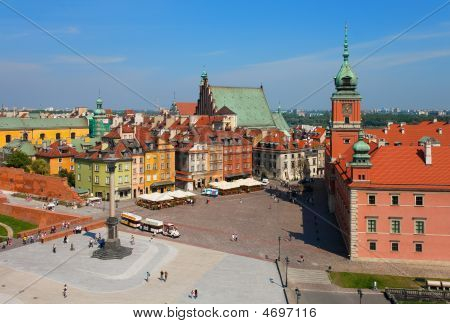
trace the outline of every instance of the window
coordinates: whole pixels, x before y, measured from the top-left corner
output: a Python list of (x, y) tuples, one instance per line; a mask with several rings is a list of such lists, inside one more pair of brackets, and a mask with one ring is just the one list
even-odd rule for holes
[(425, 224), (424, 220), (415, 220), (415, 234), (424, 234), (424, 222)]
[(150, 164), (146, 164), (146, 170), (150, 170), (151, 168), (150, 169)]
[(97, 171), (98, 173), (99, 169), (99, 165), (98, 164), (94, 164), (94, 171)]
[(191, 161), (194, 161), (195, 160), (195, 156), (193, 155), (191, 155)]
[(6, 135), (5, 138), (6, 143), (10, 143), (11, 141), (11, 135)]
[(399, 243), (397, 242), (391, 242), (391, 251), (396, 252), (400, 251), (399, 250)]
[(74, 158), (70, 158), (70, 162), (74, 162)]
[(151, 176), (149, 175), (146, 176), (146, 181), (151, 181)]
[(124, 183), (123, 182), (122, 176), (119, 176), (118, 179), (118, 183), (120, 184)]
[(424, 199), (423, 195), (415, 195), (415, 206), (423, 206), (424, 204)]
[(371, 241), (370, 243), (369, 241), (369, 250), (374, 251), (376, 251), (376, 243), (375, 241)]
[(368, 204), (371, 205), (375, 205), (376, 203), (376, 195), (368, 195)]
[(190, 172), (194, 172), (194, 166), (191, 166), (190, 168)]
[(106, 177), (105, 180), (105, 184), (108, 184), (106, 185), (110, 184), (110, 177)]
[(128, 171), (129, 169), (129, 165), (127, 162), (125, 165), (125, 170)]
[(161, 163), (161, 169), (164, 169), (165, 163)]
[(153, 180), (157, 180), (158, 178), (157, 179), (157, 174), (154, 174), (153, 176)]
[(118, 171), (122, 171), (122, 164), (119, 164), (118, 167)]
[(422, 252), (423, 250), (423, 244), (421, 243), (415, 243), (415, 252)]
[(394, 220), (391, 220), (391, 233), (399, 234), (400, 232), (400, 220), (396, 219), (392, 219)]
[(71, 136), (70, 134), (71, 138), (71, 139), (75, 139), (76, 137), (76, 136), (75, 132), (71, 132)]
[(344, 144), (350, 144), (350, 139), (346, 138), (342, 141), (344, 141)]
[(72, 164), (70, 167), (71, 172), (72, 171), (74, 171), (74, 166)]
[(153, 165), (153, 170), (157, 170), (157, 165), (155, 162)]
[(368, 219), (367, 222), (367, 232), (374, 233), (376, 232), (376, 219)]
[(56, 133), (56, 140), (60, 140), (61, 138), (61, 134), (60, 133)]
[(99, 176), (95, 176), (94, 182), (97, 184), (99, 183)]
[(170, 164), (168, 162), (166, 165), (167, 170), (168, 169), (170, 168)]
[(397, 195), (391, 195), (391, 205), (398, 206), (399, 204), (399, 196)]
[(358, 174), (358, 180), (365, 180), (365, 175), (364, 174), (360, 174), (359, 176)]
[(45, 133), (41, 133), (40, 135), (40, 139), (43, 140), (45, 139)]
[(124, 182), (127, 183), (129, 182), (128, 177), (129, 176), (125, 176), (124, 178)]
[(165, 157), (164, 154), (161, 154), (160, 158), (161, 158), (163, 161)]
[(345, 117), (344, 122), (345, 124), (349, 124), (350, 122), (350, 121), (349, 117)]
[(64, 159), (60, 158), (58, 160), (59, 163), (62, 163), (62, 160)]

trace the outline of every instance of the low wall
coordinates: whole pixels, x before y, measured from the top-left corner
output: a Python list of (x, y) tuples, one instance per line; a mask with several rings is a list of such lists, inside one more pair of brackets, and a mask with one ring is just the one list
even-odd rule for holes
[(54, 176), (47, 176), (27, 173), (22, 169), (4, 167), (0, 167), (0, 189), (31, 194), (45, 197), (54, 198), (69, 202), (77, 202), (82, 203), (83, 201), (73, 189), (68, 184), (65, 178)]
[[(46, 237), (42, 239), (42, 242), (47, 242), (53, 240), (62, 238), (65, 236), (76, 235), (73, 233), (73, 229), (67, 229), (69, 230), (62, 231), (44, 236)], [(93, 222), (89, 223), (84, 226), (83, 227), (83, 231), (86, 227), (88, 231), (91, 231), (95, 229), (100, 228), (105, 226), (105, 220), (100, 220)]]

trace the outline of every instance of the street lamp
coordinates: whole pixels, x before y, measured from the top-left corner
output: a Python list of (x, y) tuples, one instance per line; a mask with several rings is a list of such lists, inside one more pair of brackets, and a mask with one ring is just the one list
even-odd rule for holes
[(301, 293), (299, 289), (297, 288), (295, 288), (295, 292), (296, 296), (297, 304), (299, 304), (299, 301), (301, 297)]
[(363, 294), (362, 290), (359, 288), (357, 291), (357, 292), (359, 296), (360, 304), (362, 304), (362, 300)]
[(289, 259), (287, 255), (285, 258), (286, 266), (286, 270), (285, 287), (288, 287), (288, 269)]
[(279, 262), (281, 259), (280, 255), (281, 249), (281, 236), (278, 236), (279, 247), (278, 260)]

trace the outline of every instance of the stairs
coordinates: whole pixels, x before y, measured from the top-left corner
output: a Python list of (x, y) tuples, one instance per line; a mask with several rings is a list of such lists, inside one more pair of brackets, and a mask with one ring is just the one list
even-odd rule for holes
[(324, 284), (331, 285), (328, 275), (327, 271), (317, 270), (311, 270), (303, 269), (289, 268), (289, 281), (297, 283), (320, 284)]

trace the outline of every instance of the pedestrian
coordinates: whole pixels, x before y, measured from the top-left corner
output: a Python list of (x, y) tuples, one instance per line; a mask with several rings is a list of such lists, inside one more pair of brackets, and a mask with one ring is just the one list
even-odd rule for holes
[(164, 273), (164, 281), (166, 282), (168, 277), (168, 273), (166, 270)]
[(63, 297), (66, 298), (67, 297), (68, 289), (66, 284), (64, 284), (63, 291)]
[(231, 237), (231, 240), (234, 241), (235, 241), (235, 234), (233, 233)]
[(93, 248), (93, 241), (94, 240), (90, 239), (88, 247), (91, 248)]
[(242, 202), (242, 198), (240, 198), (240, 204), (242, 204), (243, 200)]
[(198, 297), (198, 293), (197, 289), (194, 289), (194, 298), (196, 299)]
[(27, 242), (27, 238), (25, 235), (22, 240), (23, 240), (23, 241), (24, 246)]
[(68, 240), (67, 235), (65, 235), (63, 241), (64, 244), (67, 244)]
[(56, 253), (56, 246), (57, 245), (53, 244), (53, 248), (52, 249), (53, 253)]
[(147, 271), (146, 274), (146, 281), (149, 282), (150, 274), (151, 273)]
[(134, 235), (131, 235), (131, 240), (130, 241), (131, 245), (134, 245), (135, 244), (135, 240)]
[(164, 278), (164, 273), (161, 269), (160, 274), (160, 280), (163, 280)]

